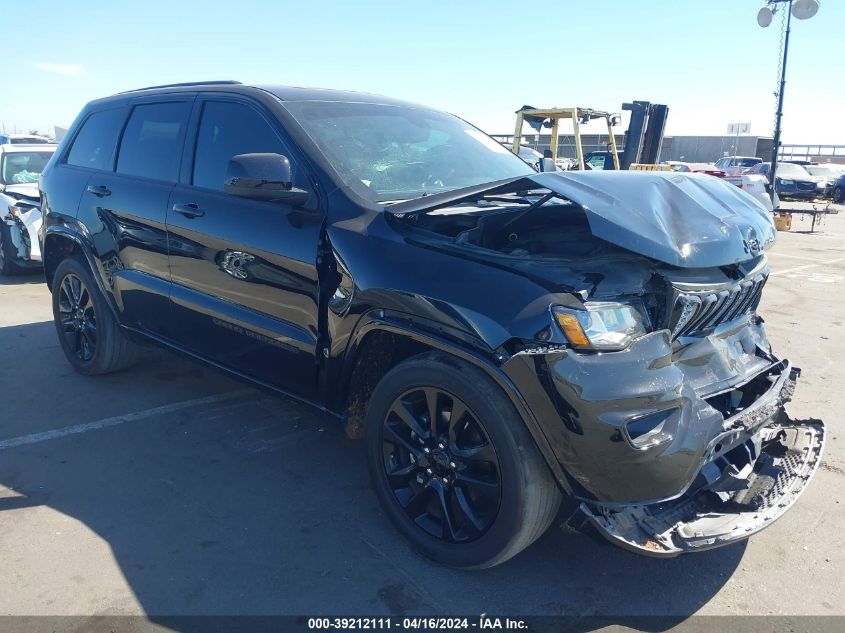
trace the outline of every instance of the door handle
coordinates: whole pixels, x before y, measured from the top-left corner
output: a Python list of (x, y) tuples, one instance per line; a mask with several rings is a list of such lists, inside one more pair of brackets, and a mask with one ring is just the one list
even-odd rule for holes
[(204, 212), (196, 203), (178, 204), (179, 203), (173, 205), (172, 210), (173, 211), (187, 218), (195, 218), (204, 216)]
[(101, 185), (97, 186), (91, 185), (87, 185), (86, 191), (98, 197), (105, 197), (111, 195), (111, 192), (107, 186)]

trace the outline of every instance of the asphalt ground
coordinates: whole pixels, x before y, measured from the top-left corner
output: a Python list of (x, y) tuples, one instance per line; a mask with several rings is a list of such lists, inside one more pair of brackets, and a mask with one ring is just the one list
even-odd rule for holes
[(52, 323), (49, 292), (39, 276), (0, 278), (0, 615), (435, 614), (669, 615), (681, 620), (692, 614), (845, 614), (845, 455), (842, 423), (845, 344), (845, 217), (832, 217), (814, 234), (804, 233), (810, 222), (796, 220), (791, 233), (782, 233), (770, 256), (772, 274), (760, 309), (776, 352), (804, 370), (789, 411), (796, 417), (819, 417), (829, 429), (822, 467), (806, 493), (784, 518), (746, 543), (670, 560), (646, 559), (611, 546), (590, 532), (572, 532), (559, 521), (533, 546), (504, 565), (482, 572), (460, 572), (434, 565), (416, 555), (382, 513), (368, 482), (363, 443), (347, 439), (336, 424), (307, 408), (255, 390), (170, 353), (151, 348), (130, 371), (102, 377), (77, 376), (62, 355)]

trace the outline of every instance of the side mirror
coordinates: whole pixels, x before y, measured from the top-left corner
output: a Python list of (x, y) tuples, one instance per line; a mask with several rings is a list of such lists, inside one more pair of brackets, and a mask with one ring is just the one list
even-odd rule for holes
[(293, 187), (290, 162), (287, 157), (273, 153), (252, 153), (232, 156), (227, 166), (224, 183), (224, 192), (235, 196), (268, 201), (283, 201), (294, 206), (302, 205), (310, 195), (307, 191)]
[(556, 171), (557, 169), (556, 165), (553, 159), (548, 157), (543, 157), (539, 162), (540, 172), (545, 172)]

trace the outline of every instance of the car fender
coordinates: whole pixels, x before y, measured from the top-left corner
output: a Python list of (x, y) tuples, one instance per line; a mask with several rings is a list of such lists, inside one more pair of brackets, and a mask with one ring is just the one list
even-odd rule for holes
[(379, 309), (375, 309), (361, 316), (346, 347), (340, 384), (348, 386), (360, 345), (368, 334), (379, 331), (406, 338), (434, 350), (439, 351), (468, 363), (482, 370), (503, 390), (525, 424), (553, 475), (562, 489), (568, 494), (572, 494), (572, 488), (567, 476), (557, 460), (549, 443), (526, 401), (515, 385), (495, 362), (504, 361), (509, 357), (506, 353), (494, 353), (489, 357), (470, 347), (427, 329), (419, 323), (419, 318), (411, 315)]
[(65, 225), (51, 225), (44, 230), (44, 239), (42, 247), (42, 255), (44, 263), (45, 276), (48, 282), (48, 286), (52, 293), (52, 285), (50, 277), (61, 260), (53, 262), (50, 245), (51, 240), (60, 239), (72, 241), (83, 255), (102, 296), (106, 298), (106, 302), (116, 319), (121, 322), (114, 294), (104, 281), (105, 277), (103, 269), (95, 256), (91, 247), (84, 235)]

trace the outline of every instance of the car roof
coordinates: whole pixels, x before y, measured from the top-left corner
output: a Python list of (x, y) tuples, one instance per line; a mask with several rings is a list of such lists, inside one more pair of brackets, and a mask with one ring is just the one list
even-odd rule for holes
[(271, 94), (282, 101), (325, 101), (363, 103), (390, 105), (402, 105), (412, 107), (430, 109), (421, 105), (380, 95), (362, 92), (331, 89), (268, 84), (246, 84), (231, 80), (221, 80), (217, 81), (202, 81), (152, 86), (126, 91), (92, 101), (92, 105), (113, 101), (121, 101), (127, 98), (149, 94), (170, 94), (182, 92), (215, 91), (242, 93), (253, 93), (258, 90)]
[(37, 144), (0, 144), (0, 152), (7, 153), (42, 151), (55, 151), (59, 144), (51, 143), (39, 143)]
[(14, 133), (8, 133), (2, 132), (0, 135), (7, 137), (11, 139), (28, 138), (46, 139), (48, 137), (38, 134)]

